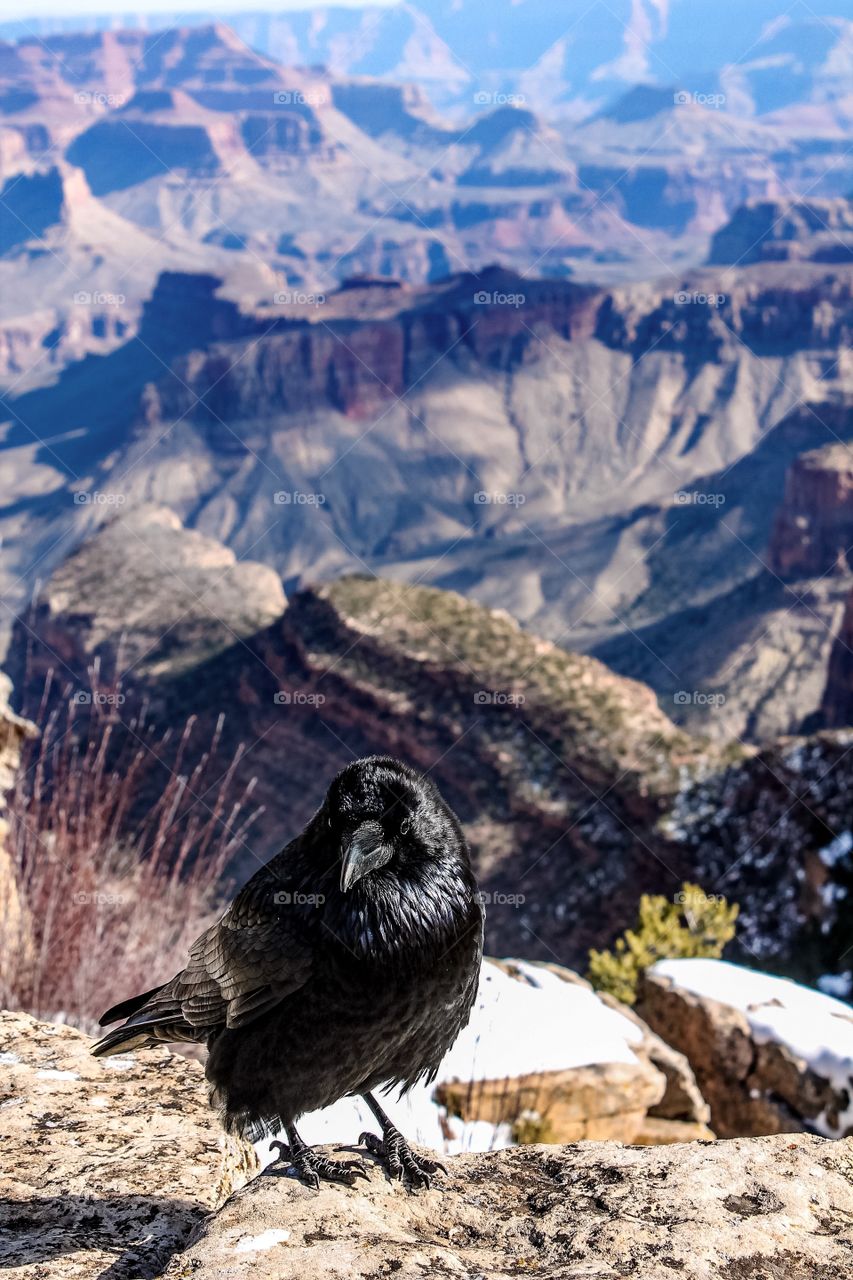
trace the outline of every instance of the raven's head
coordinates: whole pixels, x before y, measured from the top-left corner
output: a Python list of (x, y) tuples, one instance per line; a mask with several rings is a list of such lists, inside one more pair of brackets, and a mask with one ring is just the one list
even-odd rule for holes
[(359, 883), (365, 888), (377, 886), (393, 877), (403, 881), (416, 880), (445, 860), (462, 858), (467, 864), (467, 848), (458, 821), (441, 797), (433, 783), (403, 763), (388, 757), (371, 757), (350, 763), (332, 782), (319, 815), (340, 852), (340, 889), (346, 894)]

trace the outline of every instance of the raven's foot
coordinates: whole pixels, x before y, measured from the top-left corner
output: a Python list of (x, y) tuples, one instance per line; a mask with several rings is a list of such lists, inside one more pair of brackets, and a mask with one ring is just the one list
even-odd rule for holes
[(362, 1160), (333, 1161), (319, 1155), (311, 1148), (306, 1145), (295, 1131), (288, 1132), (289, 1144), (276, 1139), (270, 1143), (271, 1147), (280, 1149), (278, 1159), (267, 1169), (276, 1171), (278, 1167), (293, 1168), (303, 1182), (314, 1189), (319, 1189), (321, 1179), (354, 1187), (357, 1177), (368, 1179), (369, 1175)]
[(439, 1171), (447, 1173), (446, 1168), (440, 1163), (418, 1155), (412, 1151), (407, 1141), (393, 1125), (389, 1124), (384, 1130), (382, 1139), (369, 1132), (362, 1133), (359, 1138), (359, 1144), (365, 1145), (368, 1151), (380, 1159), (385, 1166), (391, 1178), (400, 1181), (404, 1180), (411, 1188), (430, 1188), (432, 1176)]

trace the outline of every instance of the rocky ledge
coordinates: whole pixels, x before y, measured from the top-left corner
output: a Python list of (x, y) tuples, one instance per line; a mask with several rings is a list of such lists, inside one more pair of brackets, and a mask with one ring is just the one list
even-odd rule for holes
[(9, 1280), (138, 1280), (159, 1275), (171, 1256), (190, 1240), (207, 1215), (258, 1168), (257, 1160), (250, 1146), (225, 1137), (208, 1107), (201, 1065), (163, 1049), (97, 1061), (89, 1054), (90, 1039), (71, 1027), (38, 1021), (26, 1014), (2, 1012), (0, 1016), (0, 1141), (3, 1151), (3, 1171), (0, 1175), (0, 1273)]
[(520, 1275), (601, 1280), (619, 1277), (658, 1280), (833, 1280), (850, 1272), (853, 1256), (849, 1227), (853, 1204), (853, 1162), (846, 1145), (806, 1136), (682, 1144), (663, 1148), (632, 1148), (610, 1143), (524, 1147), (450, 1159), (448, 1176), (429, 1191), (410, 1195), (377, 1168), (353, 1190), (328, 1185), (315, 1193), (289, 1177), (261, 1176), (231, 1198), (186, 1252), (173, 1258), (164, 1274), (170, 1280), (199, 1276), (207, 1280), (234, 1280), (263, 1276), (271, 1280), (366, 1280), (452, 1277), (503, 1280)]
[[(809, 1280), (831, 1280), (852, 1273), (853, 1159), (849, 1143), (802, 1134), (638, 1147), (609, 1142), (522, 1146), (446, 1159), (448, 1172), (428, 1190), (410, 1194), (367, 1155), (368, 1178), (352, 1188), (326, 1184), (316, 1193), (286, 1173), (266, 1173), (246, 1183), (258, 1167), (250, 1148), (223, 1138), (207, 1106), (200, 1065), (162, 1049), (103, 1060), (90, 1058), (87, 1037), (67, 1027), (38, 1022), (24, 1014), (0, 1014), (0, 1057), (5, 1069), (0, 1095), (0, 1127), (6, 1172), (0, 1182), (0, 1267), (9, 1280), (177, 1280), (295, 1279), (366, 1280), (442, 1277), (503, 1280), (520, 1275), (601, 1280), (624, 1276), (647, 1280)], [(327, 1148), (333, 1159), (353, 1149)]]

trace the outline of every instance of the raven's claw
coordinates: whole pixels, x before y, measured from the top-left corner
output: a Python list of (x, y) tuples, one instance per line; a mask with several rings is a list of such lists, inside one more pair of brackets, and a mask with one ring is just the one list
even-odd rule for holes
[(367, 1150), (383, 1162), (391, 1178), (398, 1181), (404, 1181), (412, 1188), (430, 1188), (432, 1176), (439, 1170), (447, 1175), (447, 1169), (439, 1162), (414, 1154), (406, 1140), (394, 1126), (389, 1126), (381, 1139), (371, 1132), (363, 1132), (359, 1138), (359, 1144), (366, 1146)]
[(271, 1148), (278, 1148), (279, 1154), (277, 1159), (265, 1172), (278, 1172), (280, 1168), (293, 1168), (304, 1183), (316, 1190), (319, 1189), (321, 1179), (354, 1187), (357, 1177), (370, 1178), (366, 1168), (362, 1160), (332, 1161), (317, 1153), (298, 1139), (288, 1144), (276, 1139), (270, 1142)]

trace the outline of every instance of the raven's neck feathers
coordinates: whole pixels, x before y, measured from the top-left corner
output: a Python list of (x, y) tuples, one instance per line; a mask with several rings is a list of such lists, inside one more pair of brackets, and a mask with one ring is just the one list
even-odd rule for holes
[(479, 912), (473, 890), (473, 880), (457, 865), (439, 868), (432, 866), (416, 878), (386, 877), (378, 875), (343, 896), (334, 914), (339, 930), (339, 941), (362, 960), (381, 959), (382, 965), (409, 965), (430, 956), (437, 958), (454, 944), (463, 933), (470, 929)]

